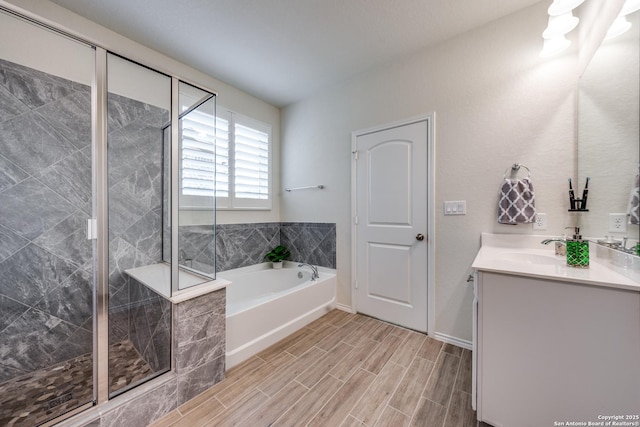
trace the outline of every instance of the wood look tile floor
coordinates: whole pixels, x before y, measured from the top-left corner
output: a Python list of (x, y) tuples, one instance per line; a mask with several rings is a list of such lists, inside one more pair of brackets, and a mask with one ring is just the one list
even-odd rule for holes
[(477, 426), (475, 413), (471, 407), (471, 351), (446, 344), (425, 335), (382, 322), (366, 316), (334, 310), (319, 319), (227, 372), (226, 379), (152, 424), (153, 427), (244, 426), (318, 426), (327, 427), (350, 426), (384, 426), (456, 427)]

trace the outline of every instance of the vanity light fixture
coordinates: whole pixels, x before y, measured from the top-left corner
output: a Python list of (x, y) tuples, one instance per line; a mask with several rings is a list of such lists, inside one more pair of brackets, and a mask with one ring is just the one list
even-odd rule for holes
[(630, 29), (632, 25), (626, 18), (626, 16), (639, 10), (640, 10), (640, 0), (627, 0), (624, 4), (618, 16), (614, 21), (608, 31), (605, 37), (605, 41), (616, 37), (624, 33)]
[(554, 0), (548, 9), (549, 18), (548, 25), (543, 34), (544, 45), (540, 55), (542, 57), (550, 57), (568, 48), (572, 42), (564, 36), (578, 25), (579, 18), (573, 16), (572, 11), (585, 1), (583, 0)]

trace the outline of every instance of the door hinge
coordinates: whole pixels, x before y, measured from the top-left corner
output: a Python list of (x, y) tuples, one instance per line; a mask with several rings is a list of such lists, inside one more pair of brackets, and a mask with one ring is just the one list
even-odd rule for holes
[(352, 150), (352, 154), (354, 155), (354, 160), (358, 160), (359, 158), (359, 151), (357, 150), (353, 151)]
[(93, 240), (97, 239), (97, 221), (98, 220), (89, 218), (88, 220), (87, 218), (87, 240)]
[(354, 224), (357, 225), (359, 224), (359, 218), (358, 216), (354, 216)]

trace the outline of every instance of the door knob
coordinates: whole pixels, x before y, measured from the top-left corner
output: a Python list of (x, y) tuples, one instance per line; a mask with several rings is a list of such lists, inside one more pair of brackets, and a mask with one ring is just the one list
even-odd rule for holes
[(419, 241), (423, 241), (424, 239), (424, 235), (422, 234), (417, 234), (416, 239)]

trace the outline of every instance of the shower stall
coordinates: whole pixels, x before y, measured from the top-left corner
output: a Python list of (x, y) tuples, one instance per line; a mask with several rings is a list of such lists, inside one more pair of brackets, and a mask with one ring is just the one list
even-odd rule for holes
[[(215, 189), (215, 94), (83, 42), (0, 8), (0, 36), (9, 41), (0, 47), (0, 425), (39, 425), (60, 419), (108, 400), (172, 369), (172, 296), (182, 288), (215, 280), (215, 197), (210, 196)], [(211, 218), (210, 225), (197, 228), (180, 226), (181, 205), (189, 204), (189, 194), (205, 191), (211, 204), (202, 208)]]

